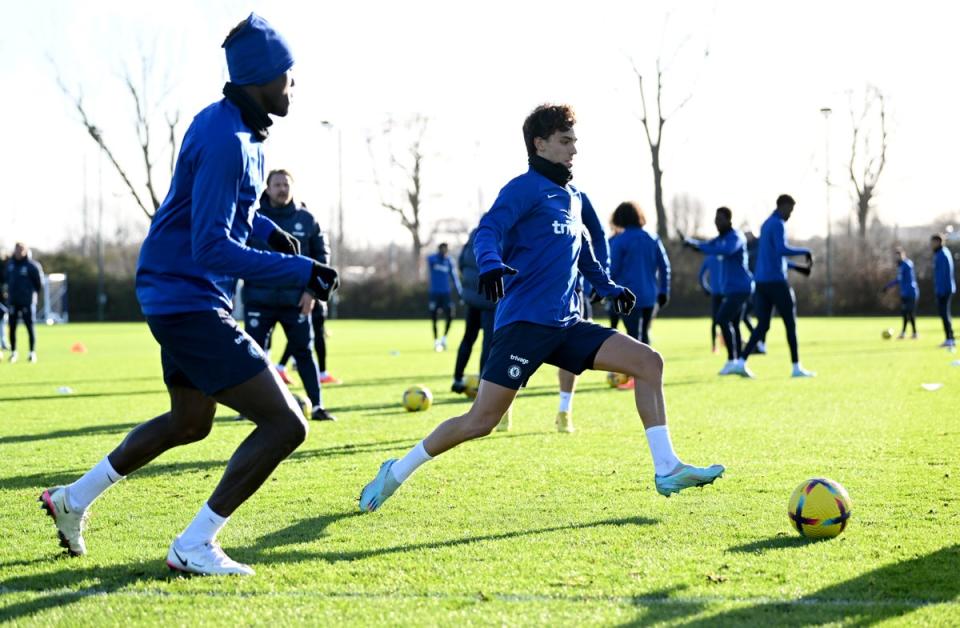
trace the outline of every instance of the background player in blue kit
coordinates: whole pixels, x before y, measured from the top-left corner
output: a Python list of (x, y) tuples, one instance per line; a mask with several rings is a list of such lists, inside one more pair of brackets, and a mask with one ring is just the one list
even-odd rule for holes
[(913, 262), (908, 258), (904, 249), (898, 246), (895, 250), (895, 260), (897, 264), (897, 277), (886, 284), (882, 290), (884, 292), (895, 286), (899, 286), (901, 301), (902, 329), (898, 337), (900, 339), (905, 338), (908, 322), (912, 327), (912, 339), (918, 339), (915, 317), (916, 307), (919, 296), (919, 290)]
[(737, 360), (737, 373), (749, 377), (754, 376), (746, 366), (746, 361), (766, 335), (770, 325), (774, 306), (783, 320), (791, 355), (793, 377), (815, 377), (815, 373), (804, 369), (800, 363), (796, 330), (796, 303), (795, 296), (787, 280), (788, 265), (787, 258), (793, 256), (804, 256), (808, 264), (804, 269), (808, 275), (813, 259), (810, 249), (790, 246), (786, 240), (785, 224), (792, 214), (796, 203), (791, 196), (784, 194), (777, 198), (775, 210), (763, 224), (758, 241), (756, 270), (754, 274), (755, 286), (755, 308), (758, 321), (743, 352), (743, 356)]
[(710, 329), (711, 349), (713, 353), (717, 353), (717, 334), (718, 326), (717, 314), (723, 299), (723, 295), (720, 288), (722, 259), (715, 255), (705, 255), (698, 274), (698, 282), (702, 290), (711, 299), (711, 325)]
[(612, 282), (588, 246), (581, 216), (582, 195), (570, 182), (576, 140), (574, 112), (566, 105), (541, 105), (529, 115), (522, 126), (531, 169), (509, 182), (480, 222), (474, 242), (480, 271), (479, 284), (490, 301), (499, 302), (492, 349), (483, 372), (478, 396), (467, 414), (446, 420), (401, 459), (385, 461), (376, 476), (361, 492), (359, 507), (364, 512), (378, 509), (420, 465), (461, 443), (490, 434), (510, 406), (520, 387), (545, 362), (578, 374), (587, 368), (625, 373), (636, 378), (635, 403), (644, 426), (654, 463), (656, 488), (663, 496), (712, 482), (725, 471), (720, 464), (701, 469), (679, 462), (670, 440), (662, 385), (663, 361), (661, 355), (648, 346), (608, 328), (581, 319), (576, 294), (577, 272), (582, 272), (601, 296), (613, 300), (621, 311), (629, 313), (637, 300), (629, 290)]
[[(268, 354), (274, 328), (278, 323), (283, 328), (287, 343), (287, 350), (296, 361), (298, 373), (311, 404), (311, 419), (316, 420), (336, 420), (325, 408), (322, 401), (320, 373), (312, 352), (315, 333), (312, 314), (318, 308), (311, 302), (308, 306), (309, 312), (303, 312), (300, 302), (302, 287), (295, 285), (283, 285), (277, 281), (245, 281), (243, 291), (245, 330)], [(266, 179), (267, 188), (261, 196), (258, 212), (297, 240), (299, 254), (324, 264), (329, 262), (329, 250), (313, 215), (303, 207), (298, 207), (292, 195), (293, 178), (287, 170), (271, 170)], [(272, 249), (267, 242), (252, 237), (249, 243), (251, 247), (263, 250)]]
[(669, 300), (670, 286), (670, 262), (662, 242), (658, 236), (645, 229), (646, 221), (645, 214), (636, 202), (623, 202), (614, 211), (612, 222), (623, 230), (611, 244), (610, 276), (615, 282), (628, 288), (637, 295), (637, 306), (634, 311), (622, 317), (628, 335), (650, 345), (649, 329), (653, 319), (655, 306), (664, 308)]
[(8, 293), (10, 317), (9, 333), (11, 354), (8, 360), (12, 363), (18, 361), (17, 340), (17, 329), (19, 321), (23, 322), (28, 334), (29, 347), (28, 362), (37, 362), (36, 347), (35, 323), (38, 294), (42, 291), (43, 279), (43, 270), (39, 263), (32, 259), (30, 250), (23, 242), (17, 242), (15, 246), (13, 255), (6, 264), (5, 279)]
[(737, 373), (737, 360), (741, 351), (740, 321), (747, 301), (753, 290), (753, 278), (748, 269), (748, 264), (745, 235), (732, 226), (732, 211), (726, 207), (719, 207), (715, 214), (715, 223), (719, 236), (709, 241), (703, 241), (692, 238), (683, 238), (683, 244), (709, 256), (721, 259), (719, 292), (723, 295), (716, 316), (725, 342), (728, 360), (719, 375), (728, 375)]
[(934, 291), (939, 314), (943, 324), (945, 335), (945, 341), (939, 346), (950, 349), (954, 349), (956, 345), (952, 326), (951, 309), (952, 298), (956, 291), (954, 264), (952, 253), (944, 244), (944, 235), (934, 234), (930, 241), (933, 254), (934, 270)]
[[(257, 424), (231, 457), (216, 489), (191, 523), (169, 548), (166, 563), (174, 570), (203, 574), (254, 574), (252, 569), (227, 557), (215, 538), (232, 513), (262, 485), (279, 463), (304, 441), (308, 426), (294, 398), (280, 380), (259, 346), (239, 327), (230, 315), (237, 278), (302, 286), (301, 306), (306, 312), (315, 297), (325, 300), (338, 284), (336, 270), (296, 254), (296, 239), (253, 210), (264, 184), (263, 142), (272, 123), (269, 115), (286, 116), (291, 101), (293, 56), (285, 40), (264, 19), (252, 14), (231, 31), (224, 42), (230, 79), (223, 89), (225, 97), (204, 109), (194, 118), (183, 139), (168, 194), (155, 215), (141, 249), (136, 278), (137, 296), (151, 332), (159, 343), (164, 379), (170, 395), (170, 411), (134, 428), (114, 450), (75, 483), (45, 490), (39, 499), (55, 521), (62, 545), (74, 556), (87, 552), (82, 534), (88, 506), (109, 487), (169, 449), (205, 438), (212, 428), (217, 402), (229, 406)], [(255, 250), (245, 246), (252, 233), (283, 253)], [(179, 512), (184, 500), (169, 501)], [(135, 510), (126, 517), (135, 520)]]
[[(451, 281), (458, 297), (462, 294), (462, 290), (453, 260), (448, 254), (448, 243), (440, 243), (436, 253), (427, 256), (427, 263), (429, 275), (429, 308), (431, 315), (435, 351), (439, 352), (447, 349), (447, 336), (455, 313), (455, 309), (451, 296)], [(438, 336), (437, 318), (441, 309), (445, 314), (445, 328), (442, 336)]]

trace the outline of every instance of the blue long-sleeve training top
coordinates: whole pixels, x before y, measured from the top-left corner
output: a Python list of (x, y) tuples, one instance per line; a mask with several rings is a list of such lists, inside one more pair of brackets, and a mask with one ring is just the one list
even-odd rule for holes
[(638, 226), (630, 226), (611, 241), (611, 278), (618, 284), (630, 289), (637, 297), (637, 308), (653, 307), (659, 294), (669, 294), (671, 269), (668, 257), (659, 237)]
[(698, 282), (702, 289), (711, 295), (722, 295), (720, 286), (721, 274), (720, 267), (722, 263), (722, 258), (715, 255), (705, 255), (698, 274)]
[(602, 297), (614, 297), (623, 290), (612, 282), (588, 244), (582, 219), (582, 195), (572, 184), (564, 188), (531, 169), (512, 180), (502, 189), (492, 207), (482, 217), (474, 239), (474, 246), (480, 273), (485, 273), (505, 265), (517, 269), (518, 275), (504, 277), (505, 295), (497, 308), (495, 329), (520, 321), (555, 327), (568, 327), (580, 320), (579, 310), (580, 304), (575, 291), (579, 270)]
[(137, 268), (136, 285), (137, 296), (144, 315), (160, 315), (223, 308), (231, 311), (237, 278), (291, 285), (307, 286), (313, 263), (309, 258), (253, 249), (245, 245), (251, 234), (265, 241), (277, 226), (254, 210), (264, 185), (264, 163), (262, 147), (242, 120), (239, 109), (225, 98), (202, 110), (193, 120), (184, 137), (168, 195), (156, 213), (142, 246)]
[(462, 288), (455, 267), (453, 259), (448, 255), (442, 255), (438, 252), (427, 256), (427, 264), (429, 271), (429, 294), (434, 295), (450, 295), (450, 282), (453, 281), (456, 291), (458, 295), (462, 294)]
[(748, 268), (747, 242), (743, 233), (736, 229), (731, 229), (709, 241), (704, 241), (688, 238), (688, 241), (704, 254), (710, 256), (718, 256), (721, 260), (719, 294), (725, 295), (744, 294), (750, 294), (753, 289), (753, 278)]
[(785, 228), (785, 222), (776, 209), (767, 220), (763, 223), (758, 240), (756, 267), (754, 278), (756, 282), (786, 282), (788, 266), (786, 257), (805, 255), (810, 253), (809, 249), (801, 247), (791, 247), (787, 242)]
[(884, 288), (885, 290), (899, 284), (900, 296), (905, 299), (917, 299), (919, 295), (919, 290), (913, 263), (910, 259), (903, 259), (898, 264), (897, 277), (886, 284)]
[(581, 191), (582, 207), (582, 221), (591, 241), (591, 246), (595, 257), (604, 269), (609, 273), (610, 260), (610, 246), (602, 223), (587, 195)]
[(956, 293), (956, 286), (954, 268), (954, 263), (952, 254), (946, 246), (942, 246), (934, 255), (934, 280), (935, 294), (938, 298), (950, 295)]

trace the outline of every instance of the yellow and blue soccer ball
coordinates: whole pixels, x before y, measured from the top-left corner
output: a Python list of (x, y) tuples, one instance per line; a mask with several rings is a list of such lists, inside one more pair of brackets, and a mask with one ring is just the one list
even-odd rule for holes
[(464, 380), (465, 389), (463, 391), (466, 396), (471, 399), (475, 399), (477, 396), (480, 384), (480, 379), (479, 375), (467, 375)]
[(802, 483), (793, 491), (788, 506), (788, 514), (792, 527), (803, 536), (810, 538), (832, 538), (842, 533), (848, 525), (852, 510), (852, 504), (848, 493), (838, 482), (825, 478), (813, 478)]
[(423, 386), (416, 385), (407, 388), (403, 394), (402, 402), (405, 409), (411, 412), (424, 411), (430, 408), (433, 400), (433, 396), (430, 390)]
[(625, 384), (629, 381), (629, 376), (625, 374), (613, 372), (608, 372), (606, 376), (606, 380), (608, 385), (612, 388)]
[(890, 328), (883, 330), (882, 335), (883, 339), (891, 339), (894, 335), (894, 330), (891, 328)]

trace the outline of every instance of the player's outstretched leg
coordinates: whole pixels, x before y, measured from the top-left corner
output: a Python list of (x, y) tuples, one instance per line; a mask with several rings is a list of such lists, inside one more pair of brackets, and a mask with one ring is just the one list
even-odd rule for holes
[(360, 511), (369, 512), (377, 510), (419, 466), (464, 442), (490, 434), (510, 407), (518, 391), (482, 379), (476, 400), (466, 414), (449, 419), (438, 426), (428, 437), (418, 444), (401, 459), (389, 459), (382, 464), (375, 478), (363, 488), (359, 501)]
[(658, 493), (667, 496), (693, 486), (703, 486), (711, 483), (721, 476), (725, 470), (724, 466), (716, 464), (705, 467), (696, 467), (682, 462), (674, 451), (667, 425), (667, 419), (663, 389), (663, 360), (660, 354), (648, 346), (622, 334), (616, 334), (607, 339), (600, 347), (594, 360), (594, 369), (624, 373), (632, 376), (635, 381), (635, 403), (644, 426), (655, 469), (655, 483)]

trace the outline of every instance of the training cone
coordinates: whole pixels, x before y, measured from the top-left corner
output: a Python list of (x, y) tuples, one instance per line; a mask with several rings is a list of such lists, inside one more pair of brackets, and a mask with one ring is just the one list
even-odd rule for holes
[(73, 344), (70, 350), (72, 353), (76, 353), (80, 354), (87, 353), (87, 349), (85, 345), (81, 342), (77, 342)]

